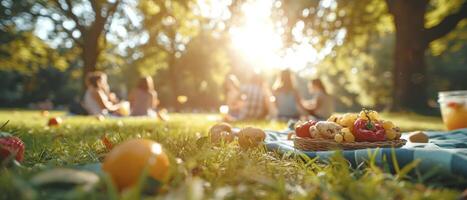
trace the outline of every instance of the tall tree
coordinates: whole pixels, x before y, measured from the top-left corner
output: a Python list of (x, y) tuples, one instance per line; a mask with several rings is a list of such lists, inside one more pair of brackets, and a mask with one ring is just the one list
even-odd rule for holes
[(148, 42), (141, 47), (143, 56), (142, 59), (150, 58), (162, 51), (165, 55), (165, 61), (168, 78), (168, 85), (171, 89), (171, 101), (174, 107), (178, 109), (180, 105), (177, 102), (177, 96), (180, 95), (180, 86), (179, 82), (182, 77), (180, 77), (180, 67), (177, 63), (185, 51), (187, 43), (198, 33), (200, 24), (199, 17), (193, 13), (196, 5), (194, 1), (177, 0), (177, 1), (164, 0), (160, 1), (141, 1), (139, 7), (144, 16), (143, 23), (144, 29), (148, 34), (149, 38)]
[(55, 26), (54, 32), (59, 33), (65, 33), (60, 35), (66, 40), (70, 40), (74, 42), (74, 46), (80, 50), (80, 57), (82, 61), (83, 71), (83, 77), (89, 72), (95, 71), (99, 56), (102, 52), (105, 46), (106, 40), (106, 33), (108, 33), (114, 17), (118, 11), (123, 11), (122, 5), (124, 1), (120, 0), (109, 1), (103, 0), (52, 0), (48, 1), (40, 0), (36, 2), (37, 8), (31, 10), (31, 15), (38, 17), (44, 17), (54, 22)]
[(389, 12), (393, 16), (395, 26), (396, 40), (394, 58), (395, 62), (394, 69), (394, 104), (399, 107), (406, 107), (423, 109), (426, 105), (426, 71), (425, 54), (430, 43), (446, 35), (455, 29), (458, 23), (463, 19), (467, 18), (467, 2), (466, 0), (458, 10), (450, 14), (443, 19), (436, 25), (430, 28), (426, 28), (426, 15), (429, 4), (429, 0), (413, 0), (409, 1), (399, 0), (386, 0)]
[[(389, 0), (379, 1), (363, 0), (357, 1), (331, 0), (317, 0), (315, 1), (301, 1), (297, 2), (285, 1), (279, 1), (283, 4), (280, 8), (279, 17), (285, 18), (288, 39), (293, 38), (293, 31), (300, 23), (302, 32), (312, 37), (319, 37), (322, 44), (331, 43), (335, 50), (343, 46), (354, 48), (366, 48), (366, 43), (371, 41), (371, 34), (378, 34), (378, 32), (395, 32), (394, 65), (392, 76), (393, 87), (394, 91), (392, 100), (393, 108), (397, 110), (402, 109), (424, 110), (427, 106), (426, 84), (427, 86), (425, 54), (431, 43), (445, 36), (456, 28), (460, 21), (467, 18), (467, 1), (419, 0)], [(427, 23), (427, 14), (436, 9), (445, 11), (442, 15), (437, 16), (439, 23), (428, 28)], [(339, 32), (345, 32), (344, 40), (339, 45)], [(454, 9), (438, 9), (449, 5), (455, 5)]]
[(29, 14), (34, 4), (30, 1), (26, 0), (10, 1), (4, 0), (0, 0), (0, 43), (2, 44), (0, 47), (0, 70), (21, 72), (23, 74), (31, 74), (42, 68), (52, 65), (59, 69), (63, 69), (67, 67), (66, 59), (62, 52), (57, 51), (52, 48), (33, 33), (34, 25), (37, 19)]

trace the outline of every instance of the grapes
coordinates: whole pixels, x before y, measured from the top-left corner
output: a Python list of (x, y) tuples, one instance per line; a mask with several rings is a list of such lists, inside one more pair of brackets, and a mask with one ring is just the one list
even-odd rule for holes
[(378, 121), (380, 119), (379, 114), (375, 111), (371, 111), (369, 114), (371, 120), (376, 121)]
[(362, 119), (368, 120), (367, 116), (365, 112), (366, 111), (361, 111), (359, 114), (359, 118)]

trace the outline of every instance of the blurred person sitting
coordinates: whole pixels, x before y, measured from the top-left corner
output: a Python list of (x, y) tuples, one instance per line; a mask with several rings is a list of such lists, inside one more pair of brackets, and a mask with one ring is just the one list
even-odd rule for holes
[(317, 119), (326, 119), (331, 116), (334, 111), (334, 100), (332, 96), (328, 94), (321, 80), (319, 79), (314, 79), (309, 82), (308, 87), (309, 91), (313, 96), (314, 97), (310, 100), (306, 100), (302, 101), (302, 105), (305, 110), (313, 117)]
[(234, 118), (238, 118), (242, 104), (241, 98), (240, 83), (236, 76), (232, 74), (231, 74), (226, 77), (226, 78), (223, 85), (225, 101), (225, 103), (228, 107), (228, 115), (234, 117)]
[(299, 119), (300, 115), (299, 109), (301, 105), (300, 102), (300, 98), (299, 94), (294, 85), (293, 80), (292, 74), (290, 70), (282, 70), (275, 83), (273, 87), (273, 93), (275, 97), (275, 104), (277, 108), (278, 114), (277, 112), (277, 117), (284, 120), (295, 119)]
[(239, 115), (239, 119), (259, 119), (264, 118), (268, 115), (268, 111), (271, 107), (269, 105), (269, 97), (267, 88), (263, 85), (263, 79), (260, 74), (254, 74), (251, 78), (249, 82), (245, 85), (241, 87), (243, 105), (241, 108)]
[(123, 106), (118, 101), (117, 103), (115, 98), (111, 100), (109, 89), (109, 85), (107, 81), (107, 76), (104, 72), (95, 71), (97, 72), (92, 72), (87, 75), (86, 80), (86, 92), (85, 92), (82, 104), (85, 109), (89, 115), (107, 115), (111, 114), (116, 115), (121, 115), (117, 111)]
[(129, 95), (129, 99), (131, 111), (131, 116), (142, 116), (157, 117), (162, 120), (166, 121), (166, 118), (160, 114), (157, 110), (157, 106), (159, 105), (158, 95), (154, 88), (154, 84), (153, 80), (150, 76), (146, 76), (141, 78), (138, 82), (137, 86), (131, 91)]

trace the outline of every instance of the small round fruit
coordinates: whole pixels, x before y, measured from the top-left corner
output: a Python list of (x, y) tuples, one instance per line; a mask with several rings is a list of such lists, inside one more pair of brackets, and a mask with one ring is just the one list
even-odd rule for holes
[(371, 110), (367, 110), (367, 111), (364, 110), (359, 113), (359, 118), (362, 119), (368, 120), (368, 116), (371, 120), (372, 121), (378, 121), (379, 119), (379, 114), (375, 111)]
[(224, 123), (220, 123), (211, 127), (209, 131), (209, 135), (212, 143), (220, 143), (223, 141), (227, 143), (229, 143), (233, 141), (234, 137), (232, 133), (232, 128), (230, 124)]
[(337, 122), (339, 125), (350, 128), (351, 127), (353, 127), (354, 122), (357, 120), (358, 116), (357, 114), (353, 113), (347, 113), (343, 115)]
[(108, 153), (103, 162), (102, 169), (110, 175), (113, 181), (120, 190), (127, 188), (136, 184), (145, 169), (148, 168), (148, 176), (158, 181), (163, 182), (167, 176), (169, 171), (169, 161), (168, 156), (164, 153), (161, 145), (151, 140), (145, 139), (131, 139), (116, 146)]
[(238, 134), (239, 139), (238, 140), (239, 143), (242, 148), (249, 148), (258, 146), (261, 143), (265, 140), (266, 136), (265, 132), (263, 130), (256, 128), (251, 127), (247, 127), (247, 128), (242, 129)]
[(397, 135), (395, 131), (391, 129), (385, 131), (386, 137), (388, 140), (393, 140), (395, 139)]
[(382, 124), (383, 128), (387, 131), (393, 129), (395, 127), (393, 123), (390, 121), (384, 121)]
[(347, 113), (343, 115), (342, 116), (340, 119), (341, 120), (348, 120), (353, 121), (357, 120), (358, 116), (358, 114), (354, 113)]
[(337, 134), (334, 136), (334, 140), (338, 143), (342, 143), (344, 138), (343, 137), (341, 134)]
[(63, 121), (60, 117), (54, 117), (50, 118), (48, 122), (48, 126), (56, 126), (60, 125)]
[[(347, 142), (354, 142), (355, 140), (355, 138), (353, 134), (349, 131), (343, 131), (342, 134), (343, 132), (344, 141)], [(346, 129), (345, 127), (344, 129)]]
[(369, 115), (371, 119), (371, 120), (376, 121), (380, 119), (378, 112), (374, 111), (370, 111)]
[(327, 121), (332, 122), (337, 122), (341, 117), (337, 115), (334, 114), (330, 116), (327, 120)]

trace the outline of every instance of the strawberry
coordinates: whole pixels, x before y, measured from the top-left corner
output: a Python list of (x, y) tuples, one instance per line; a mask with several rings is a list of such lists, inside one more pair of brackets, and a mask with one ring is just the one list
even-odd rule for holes
[(25, 145), (21, 139), (17, 137), (4, 132), (0, 132), (0, 159), (3, 159), (2, 160), (7, 158), (11, 155), (15, 155), (15, 159), (19, 162), (23, 161), (24, 155)]

